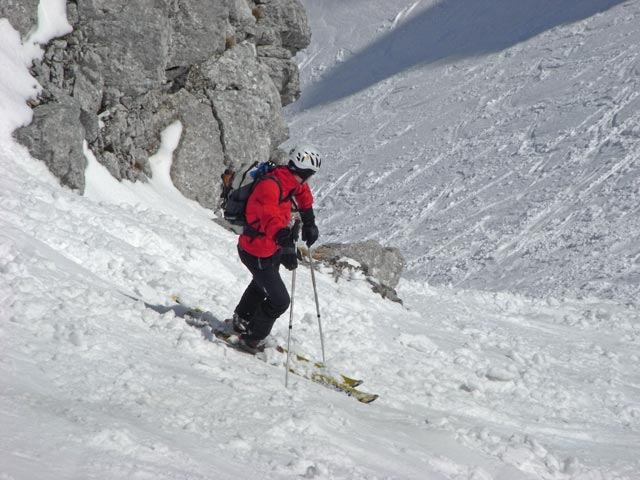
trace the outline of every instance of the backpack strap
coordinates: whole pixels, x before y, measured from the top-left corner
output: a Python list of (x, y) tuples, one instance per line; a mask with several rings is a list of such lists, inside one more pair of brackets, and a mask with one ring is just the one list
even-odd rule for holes
[(279, 198), (279, 204), (289, 201), (294, 205), (294, 211), (300, 210), (295, 200), (294, 195), (297, 188), (292, 189), (287, 195), (283, 197), (283, 191), (281, 183), (277, 177), (270, 176), (266, 176), (262, 178), (267, 178), (275, 181), (278, 185), (280, 193)]

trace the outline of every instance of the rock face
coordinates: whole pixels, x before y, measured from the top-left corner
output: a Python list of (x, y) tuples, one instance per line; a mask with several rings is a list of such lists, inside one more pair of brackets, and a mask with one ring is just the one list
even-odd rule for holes
[[(83, 153), (83, 128), (81, 120), (81, 109), (77, 103), (71, 102), (46, 104), (35, 110), (32, 122), (29, 126), (20, 130), (17, 136), (18, 140), (28, 147), (34, 157), (42, 160), (52, 172), (55, 172), (63, 184), (80, 189), (84, 186), (84, 174), (86, 166), (86, 160)], [(59, 127), (64, 124), (64, 128)]]
[[(282, 106), (298, 98), (300, 89), (297, 68), (291, 60), (295, 53), (308, 45), (311, 35), (304, 9), (298, 0), (112, 0), (105, 2), (94, 0), (70, 0), (67, 4), (67, 16), (74, 29), (71, 34), (48, 43), (43, 59), (35, 62), (32, 71), (44, 90), (34, 107), (35, 122), (17, 132), (18, 140), (29, 148), (34, 157), (42, 159), (64, 184), (81, 192), (84, 188), (82, 141), (86, 140), (96, 157), (116, 179), (144, 180), (150, 172), (147, 158), (157, 150), (161, 131), (176, 120), (182, 121), (183, 135), (175, 155), (171, 173), (175, 185), (187, 196), (210, 208), (216, 207), (219, 191), (219, 174), (226, 165), (248, 160), (265, 161), (278, 155), (277, 146), (287, 138), (288, 131), (282, 116)], [(0, 17), (7, 17), (24, 37), (36, 17), (37, 0), (22, 1), (9, 0), (0, 6)], [(46, 129), (55, 122), (67, 126), (64, 136), (46, 134)]]

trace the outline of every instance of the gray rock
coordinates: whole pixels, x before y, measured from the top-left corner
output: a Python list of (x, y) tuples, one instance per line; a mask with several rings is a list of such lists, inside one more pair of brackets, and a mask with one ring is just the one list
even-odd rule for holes
[(85, 64), (84, 66), (76, 66), (74, 72), (75, 80), (73, 85), (72, 96), (81, 106), (85, 111), (95, 113), (99, 112), (102, 104), (104, 89), (104, 80), (100, 73)]
[(49, 43), (41, 60), (39, 59), (34, 62), (33, 71), (34, 75), (45, 89), (40, 99), (45, 103), (51, 101), (64, 101), (63, 98), (68, 98), (68, 85), (67, 78), (65, 74), (65, 65), (69, 63), (69, 56), (65, 50), (69, 45), (66, 41), (57, 39)]
[(343, 261), (343, 257), (353, 259), (360, 265), (359, 269), (364, 273), (376, 292), (395, 301), (400, 301), (394, 289), (397, 285), (405, 265), (405, 260), (398, 249), (384, 246), (373, 240), (346, 244), (333, 243), (324, 245), (315, 250), (315, 255), (324, 263), (340, 270), (356, 268)]
[(256, 46), (257, 54), (262, 61), (265, 58), (271, 58), (285, 60), (289, 60), (291, 57), (291, 51), (283, 47), (271, 45)]
[(265, 161), (269, 159), (273, 150), (288, 137), (288, 130), (282, 116), (282, 108), (279, 93), (270, 78), (267, 69), (258, 61), (255, 48), (251, 43), (244, 42), (226, 51), (222, 57), (205, 62), (202, 66), (201, 73), (207, 83), (206, 92), (212, 104), (215, 115), (219, 123), (225, 150), (225, 161), (227, 165), (242, 163), (248, 160)]
[(232, 34), (232, 29), (229, 23), (230, 12), (232, 11), (237, 15), (242, 15), (242, 11), (238, 10), (237, 2), (230, 0), (204, 1), (199, 0), (183, 0), (172, 3), (169, 17), (172, 31), (168, 55), (168, 67), (190, 65), (203, 62), (212, 56), (221, 54), (225, 49), (225, 39)]
[[(79, 2), (77, 7), (78, 21), (75, 34), (81, 41), (84, 50), (100, 58), (101, 74), (104, 79), (104, 83), (128, 95), (139, 95), (164, 83), (164, 73), (167, 63), (171, 32), (167, 1), (141, 0), (134, 2), (126, 0), (112, 0), (105, 2), (94, 0)], [(77, 60), (83, 65), (84, 54)]]
[(0, 18), (7, 18), (9, 22), (20, 34), (23, 40), (24, 40), (31, 30), (37, 28), (37, 7), (40, 0), (3, 0), (0, 6)]
[(311, 37), (311, 31), (304, 8), (299, 0), (262, 0), (256, 8), (261, 12), (254, 33), (257, 45), (272, 45), (281, 46), (288, 49), (293, 53), (305, 48), (309, 45)]
[(143, 95), (130, 97), (121, 95), (117, 90), (106, 89), (103, 104), (108, 107), (98, 115), (102, 123), (98, 137), (90, 146), (96, 157), (116, 179), (127, 179), (132, 181), (143, 180), (151, 173), (148, 165), (148, 156), (156, 151), (159, 146), (160, 132), (154, 129), (154, 114), (158, 109), (162, 99), (162, 92), (158, 89), (149, 91)]
[[(76, 133), (84, 137), (98, 160), (116, 179), (143, 180), (150, 174), (148, 157), (158, 149), (161, 130), (174, 120), (181, 120), (184, 133), (175, 154), (171, 173), (175, 185), (187, 196), (212, 209), (217, 203), (220, 171), (227, 165), (252, 159), (261, 161), (277, 157), (277, 146), (287, 139), (288, 131), (282, 115), (282, 107), (299, 96), (298, 67), (290, 60), (296, 51), (309, 43), (310, 33), (304, 10), (298, 0), (224, 0), (212, 1), (184, 0), (141, 0), (135, 3), (124, 0), (67, 2), (68, 21), (74, 26), (73, 32), (48, 44), (42, 59), (35, 62), (32, 71), (44, 90), (34, 105), (54, 107), (40, 109), (33, 127), (21, 130), (20, 139), (42, 158), (45, 152), (60, 152), (60, 146), (51, 135), (37, 130), (45, 124), (41, 116), (49, 113), (59, 120), (64, 109), (68, 125), (79, 125)], [(82, 184), (78, 158), (70, 158), (68, 169), (62, 167), (63, 157), (56, 153), (48, 156), (53, 171), (63, 176), (65, 183), (80, 189)], [(7, 0), (14, 9), (0, 8), (20, 20), (35, 17), (38, 0)]]
[(224, 154), (220, 138), (220, 132), (209, 103), (198, 99), (192, 94), (185, 90), (181, 90), (175, 94), (168, 96), (159, 110), (156, 121), (158, 125), (156, 130), (160, 131), (172, 122), (178, 119), (182, 124), (183, 130), (179, 146), (174, 153), (174, 158), (171, 169), (171, 176), (175, 186), (187, 197), (197, 201), (202, 205), (213, 210), (217, 207), (220, 191), (220, 175), (224, 168)]
[(80, 119), (84, 129), (85, 137), (88, 143), (95, 142), (98, 138), (100, 129), (98, 117), (94, 114), (90, 113), (81, 108)]
[(43, 161), (54, 175), (60, 179), (62, 184), (84, 193), (84, 174), (87, 163), (83, 153), (84, 129), (80, 119), (82, 110), (78, 104), (70, 102), (65, 104), (55, 103), (39, 106), (34, 109), (34, 117), (32, 123), (16, 132), (17, 139), (28, 148), (33, 157)]
[(231, 0), (229, 7), (229, 18), (231, 23), (236, 30), (245, 31), (250, 27), (254, 26), (256, 22), (256, 18), (254, 16), (247, 0)]
[(364, 267), (365, 273), (377, 279), (383, 284), (392, 287), (397, 286), (403, 269), (405, 265), (405, 260), (398, 249), (389, 247), (385, 247), (373, 240), (346, 244), (339, 244), (337, 243), (324, 245), (324, 247), (330, 249), (333, 254), (344, 256), (354, 259)]
[(272, 142), (269, 130), (269, 124), (270, 112), (267, 104), (256, 97), (252, 97), (237, 91), (220, 92), (212, 91), (210, 97), (215, 110), (215, 115), (219, 122), (224, 139), (225, 151), (225, 164), (230, 165), (237, 165), (246, 161), (266, 161), (270, 158)]
[(285, 106), (292, 103), (300, 97), (301, 89), (300, 85), (299, 72), (297, 65), (288, 58), (271, 57), (267, 56), (261, 56), (260, 59), (262, 64), (266, 66), (270, 76), (280, 94), (281, 104)]

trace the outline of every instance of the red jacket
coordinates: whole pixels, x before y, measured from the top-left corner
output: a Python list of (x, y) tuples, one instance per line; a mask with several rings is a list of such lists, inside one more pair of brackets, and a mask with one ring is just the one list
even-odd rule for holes
[[(274, 235), (281, 229), (287, 227), (291, 219), (292, 197), (294, 198), (299, 210), (305, 210), (311, 208), (313, 204), (313, 196), (307, 183), (300, 184), (286, 166), (279, 166), (266, 175), (278, 178), (282, 187), (282, 194), (277, 183), (269, 179), (259, 180), (247, 202), (245, 213), (247, 222), (259, 231), (261, 235), (252, 237), (243, 233), (239, 239), (239, 244), (242, 249), (252, 255), (263, 258), (269, 257), (276, 253), (280, 248), (274, 241)], [(286, 200), (280, 203), (281, 198)]]

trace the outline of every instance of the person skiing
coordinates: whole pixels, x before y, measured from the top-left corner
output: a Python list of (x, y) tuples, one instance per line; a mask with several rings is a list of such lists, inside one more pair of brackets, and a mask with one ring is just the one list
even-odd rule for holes
[(302, 221), (302, 239), (309, 247), (315, 243), (319, 235), (313, 210), (313, 197), (307, 182), (321, 167), (321, 155), (314, 146), (302, 145), (292, 148), (288, 156), (288, 164), (276, 167), (257, 183), (246, 204), (246, 221), (249, 226), (239, 238), (238, 249), (240, 259), (250, 272), (252, 278), (234, 311), (232, 325), (239, 338), (239, 347), (254, 353), (264, 348), (264, 340), (270, 333), (275, 322), (290, 306), (290, 296), (279, 272), (280, 264), (290, 271), (297, 268), (297, 254), (295, 245), (298, 234), (298, 224), (291, 225), (292, 207), (296, 206)]

